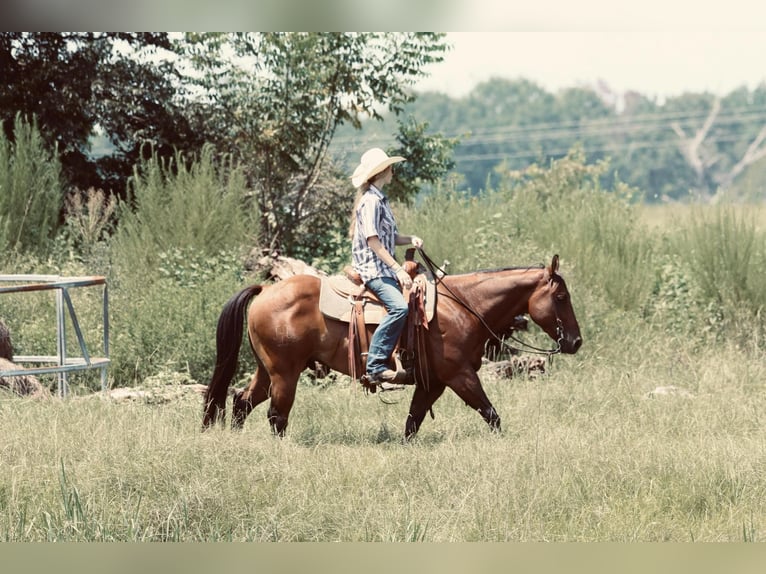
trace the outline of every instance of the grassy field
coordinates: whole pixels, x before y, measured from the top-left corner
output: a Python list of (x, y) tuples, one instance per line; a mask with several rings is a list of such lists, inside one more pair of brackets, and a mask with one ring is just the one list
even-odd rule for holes
[[(7, 397), (0, 400), (3, 469), (0, 479), (0, 538), (12, 541), (761, 541), (766, 527), (766, 436), (764, 429), (766, 366), (749, 361), (736, 347), (694, 357), (644, 343), (642, 352), (626, 354), (623, 364), (598, 356), (605, 350), (590, 346), (574, 357), (557, 357), (543, 377), (505, 380), (485, 376), (487, 391), (503, 419), (503, 431), (496, 435), (449, 391), (435, 404), (435, 420), (428, 418), (416, 440), (407, 446), (400, 442), (410, 392), (399, 393), (396, 404), (385, 404), (373, 395), (366, 395), (346, 378), (322, 385), (302, 383), (286, 439), (274, 439), (268, 431), (263, 404), (251, 416), (241, 433), (223, 429), (199, 433), (201, 397), (191, 392), (169, 402), (141, 399), (129, 402), (108, 400), (97, 395), (44, 402)], [(652, 396), (651, 390), (671, 385), (690, 393)]]
[[(386, 404), (344, 379), (302, 382), (285, 439), (272, 438), (266, 422), (266, 405), (259, 405), (240, 433), (224, 429), (200, 433), (202, 398), (182, 383), (207, 383), (215, 360), (215, 326), (222, 304), (246, 282), (238, 249), (207, 250), (173, 236), (170, 250), (148, 241), (136, 217), (136, 235), (97, 245), (54, 269), (54, 258), (7, 259), (8, 272), (104, 273), (110, 282), (111, 386), (148, 388), (154, 394), (128, 402), (102, 396), (95, 377), (73, 385), (70, 399), (33, 400), (0, 394), (0, 539), (11, 541), (488, 541), (741, 541), (766, 539), (766, 328), (762, 319), (766, 301), (766, 213), (762, 206), (634, 206), (619, 189), (603, 193), (595, 169), (569, 157), (549, 167), (511, 175), (496, 191), (474, 198), (442, 189), (411, 208), (397, 207), (401, 231), (420, 234), (435, 261), (450, 260), (449, 273), (501, 266), (545, 264), (558, 252), (585, 343), (575, 356), (556, 356), (543, 377), (506, 380), (484, 373), (485, 390), (502, 418), (503, 432), (494, 433), (448, 389), (411, 444), (401, 442), (411, 389)], [(52, 323), (34, 297), (12, 296), (0, 301), (19, 354), (50, 351)], [(86, 338), (98, 338), (98, 293), (76, 293)], [(531, 343), (550, 345), (534, 328), (526, 336)], [(243, 360), (237, 379), (244, 382), (251, 360)]]

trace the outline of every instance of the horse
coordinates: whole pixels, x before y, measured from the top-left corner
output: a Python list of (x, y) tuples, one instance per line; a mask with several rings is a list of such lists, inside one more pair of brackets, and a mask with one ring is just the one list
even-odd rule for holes
[[(501, 419), (483, 389), (478, 375), (487, 340), (499, 338), (496, 333), (507, 332), (519, 315), (527, 314), (557, 345), (547, 353), (575, 354), (582, 344), (582, 338), (565, 281), (559, 273), (559, 256), (554, 254), (550, 266), (512, 267), (441, 276), (438, 280), (435, 312), (425, 332), (425, 358), (421, 357), (428, 384), (415, 383), (405, 427), (404, 440), (412, 439), (419, 430), (427, 413), (448, 386), (468, 406), (477, 411), (492, 430), (501, 431)], [(228, 389), (236, 370), (246, 310), (249, 340), (257, 365), (249, 386), (234, 394), (231, 425), (235, 429), (241, 428), (250, 412), (259, 404), (270, 398), (267, 417), (272, 433), (284, 437), (301, 372), (318, 362), (347, 376), (350, 370), (348, 358), (349, 332), (347, 323), (325, 317), (319, 307), (321, 278), (310, 275), (296, 275), (272, 285), (255, 284), (244, 288), (226, 302), (219, 317), (216, 334), (216, 365), (204, 398), (203, 430), (224, 419)], [(367, 326), (369, 337), (375, 326)]]

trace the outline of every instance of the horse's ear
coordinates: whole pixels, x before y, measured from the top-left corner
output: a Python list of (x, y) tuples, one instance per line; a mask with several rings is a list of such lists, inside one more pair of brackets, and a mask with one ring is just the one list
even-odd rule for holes
[(555, 274), (558, 272), (559, 264), (559, 257), (556, 253), (553, 257), (552, 262), (550, 267), (550, 271), (551, 275)]

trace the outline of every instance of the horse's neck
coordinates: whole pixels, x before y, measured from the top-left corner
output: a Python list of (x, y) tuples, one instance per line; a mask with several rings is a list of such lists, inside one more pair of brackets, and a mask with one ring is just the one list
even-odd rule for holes
[(492, 271), (483, 271), (469, 274), (449, 276), (450, 282), (459, 293), (461, 298), (484, 317), (494, 319), (500, 322), (510, 320), (515, 316), (526, 312), (528, 305), (529, 299), (543, 278), (544, 269), (538, 268), (528, 269), (508, 269)]

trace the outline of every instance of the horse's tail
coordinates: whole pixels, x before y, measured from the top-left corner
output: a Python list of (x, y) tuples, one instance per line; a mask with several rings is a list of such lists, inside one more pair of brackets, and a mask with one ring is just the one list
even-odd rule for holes
[(224, 306), (218, 320), (216, 336), (216, 360), (214, 372), (205, 394), (205, 406), (203, 420), (203, 431), (217, 421), (223, 422), (225, 414), (225, 405), (229, 386), (237, 368), (239, 350), (241, 345), (243, 332), (243, 323), (246, 309), (251, 299), (262, 291), (263, 287), (259, 285), (252, 285), (242, 290), (228, 300)]

